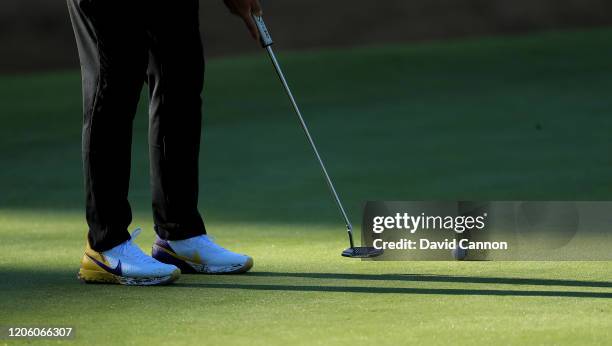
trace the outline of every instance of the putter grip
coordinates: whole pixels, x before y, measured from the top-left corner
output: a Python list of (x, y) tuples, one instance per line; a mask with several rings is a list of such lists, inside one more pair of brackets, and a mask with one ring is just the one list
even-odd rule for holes
[(258, 29), (260, 36), (260, 42), (263, 48), (270, 46), (274, 43), (262, 17), (256, 15), (252, 15)]

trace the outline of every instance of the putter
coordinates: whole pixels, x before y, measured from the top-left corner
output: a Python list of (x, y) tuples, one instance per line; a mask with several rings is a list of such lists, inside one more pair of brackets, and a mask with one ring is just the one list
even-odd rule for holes
[(345, 222), (348, 234), (350, 247), (342, 252), (342, 257), (357, 258), (370, 258), (379, 256), (383, 254), (383, 250), (372, 247), (357, 247), (354, 245), (352, 224), (349, 219), (337, 192), (328, 173), (323, 161), (319, 153), (302, 115), (284, 75), (272, 48), (273, 42), (272, 38), (261, 16), (252, 15), (259, 31), (261, 44), (267, 51), (278, 76), (289, 98), (303, 130), (314, 153), (318, 161), (329, 189), (340, 212)]

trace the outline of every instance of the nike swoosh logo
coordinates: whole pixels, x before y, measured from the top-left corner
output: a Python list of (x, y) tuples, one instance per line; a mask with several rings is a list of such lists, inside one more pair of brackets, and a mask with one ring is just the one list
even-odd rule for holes
[(174, 250), (170, 250), (164, 247), (159, 246), (159, 248), (174, 257), (180, 260), (184, 261), (198, 264), (202, 264), (203, 262), (200, 257), (198, 251), (194, 251), (194, 255), (190, 257), (178, 255)]
[(86, 255), (99, 266), (103, 269), (110, 273), (118, 276), (122, 276), (121, 261), (119, 260), (117, 265), (114, 269), (97, 260), (88, 254)]
[(199, 263), (203, 264), (203, 262), (200, 257), (199, 254), (199, 252), (195, 251), (195, 252), (192, 258), (195, 263)]

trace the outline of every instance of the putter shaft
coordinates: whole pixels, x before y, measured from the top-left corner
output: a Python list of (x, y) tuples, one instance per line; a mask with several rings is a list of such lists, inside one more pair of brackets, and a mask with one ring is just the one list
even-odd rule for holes
[(322, 159), (318, 151), (314, 141), (311, 135), (293, 95), (274, 53), (273, 48), (269, 45), (265, 47), (272, 62), (279, 78), (289, 98), (299, 120), (302, 128), (319, 163), (327, 184), (336, 204), (340, 211), (345, 221), (350, 242), (351, 249), (354, 247), (352, 225), (349, 219), (337, 192), (329, 175)]

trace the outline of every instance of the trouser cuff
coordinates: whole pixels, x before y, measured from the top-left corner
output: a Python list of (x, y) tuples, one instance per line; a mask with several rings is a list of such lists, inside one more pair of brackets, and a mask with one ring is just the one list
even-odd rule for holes
[(156, 225), (154, 228), (156, 233), (161, 239), (166, 240), (183, 240), (206, 234), (206, 231), (202, 224), (201, 226), (185, 227), (169, 228)]

